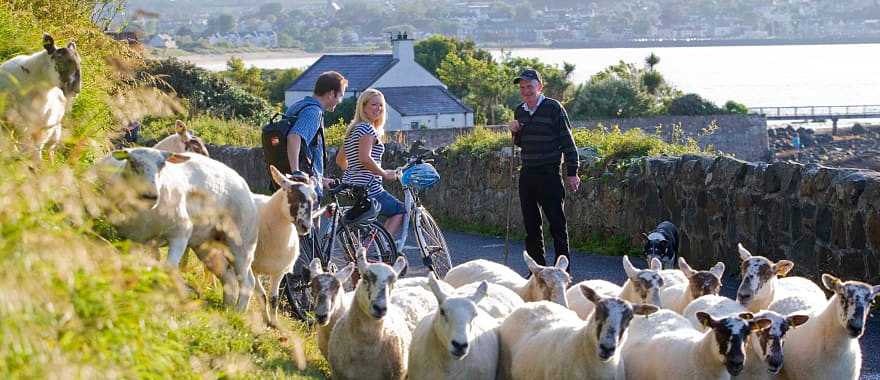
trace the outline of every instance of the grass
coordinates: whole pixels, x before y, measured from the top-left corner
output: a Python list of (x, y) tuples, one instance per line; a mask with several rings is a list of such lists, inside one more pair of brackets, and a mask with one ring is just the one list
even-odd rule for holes
[[(230, 145), (246, 147), (255, 147), (261, 145), (260, 128), (242, 121), (236, 120), (229, 120), (206, 116), (197, 116), (190, 119), (183, 119), (190, 130), (208, 144), (219, 145)], [(158, 141), (173, 133), (176, 118), (144, 118), (139, 138), (139, 143)]]

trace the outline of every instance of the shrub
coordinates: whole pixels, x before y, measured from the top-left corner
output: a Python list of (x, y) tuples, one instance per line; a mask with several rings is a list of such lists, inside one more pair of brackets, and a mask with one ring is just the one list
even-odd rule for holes
[(719, 114), (721, 111), (715, 104), (707, 100), (696, 94), (690, 93), (674, 99), (670, 103), (667, 107), (667, 112), (669, 115), (684, 116), (693, 116)]
[(737, 114), (748, 114), (749, 112), (748, 108), (744, 104), (731, 100), (730, 100), (725, 103), (724, 108), (725, 113)]
[(597, 150), (604, 163), (617, 160), (623, 160), (647, 156), (668, 155), (679, 155), (687, 153), (697, 153), (701, 152), (694, 139), (689, 139), (683, 144), (672, 144), (665, 142), (657, 136), (644, 133), (641, 129), (632, 129), (622, 133), (618, 126), (613, 126), (609, 131), (604, 128), (588, 129), (574, 129), (573, 136), (577, 147), (591, 147)]
[[(261, 135), (259, 129), (247, 123), (236, 120), (227, 120), (205, 116), (198, 116), (184, 121), (188, 127), (195, 135), (203, 139), (205, 143), (216, 145), (230, 145), (248, 147), (261, 146)], [(151, 145), (174, 132), (175, 117), (169, 118), (145, 118), (143, 121), (138, 143), (142, 145)]]
[(511, 136), (509, 132), (496, 132), (484, 127), (475, 127), (472, 132), (463, 135), (456, 139), (449, 147), (449, 152), (453, 155), (467, 154), (481, 156), (498, 150), (502, 147), (511, 145)]
[(577, 119), (614, 118), (642, 116), (650, 113), (652, 106), (652, 98), (645, 93), (641, 91), (637, 83), (628, 80), (613, 78), (608, 78), (582, 84), (577, 87), (571, 107), (571, 118)]

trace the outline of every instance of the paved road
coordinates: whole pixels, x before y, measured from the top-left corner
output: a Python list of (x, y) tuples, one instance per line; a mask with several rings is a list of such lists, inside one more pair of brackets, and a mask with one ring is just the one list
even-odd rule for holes
[[(492, 260), (504, 264), (504, 239), (452, 232), (444, 232), (452, 253), (453, 265), (479, 258)], [(621, 259), (617, 257), (600, 256), (583, 253), (574, 253), (572, 260), (572, 271), (575, 283), (587, 279), (603, 279), (622, 285), (626, 278), (621, 266)], [(863, 351), (862, 379), (871, 380), (880, 380), (880, 356), (877, 352), (880, 347), (880, 312), (875, 311), (869, 319), (868, 326), (861, 340)], [(512, 241), (508, 265), (521, 274), (527, 274), (527, 269), (521, 257), (524, 246), (523, 241)], [(411, 275), (424, 274), (417, 251), (410, 246), (411, 240), (404, 249), (411, 264)], [(734, 297), (740, 279), (727, 272), (723, 281), (722, 296)], [(632, 259), (635, 266), (642, 268), (646, 267), (643, 259)]]

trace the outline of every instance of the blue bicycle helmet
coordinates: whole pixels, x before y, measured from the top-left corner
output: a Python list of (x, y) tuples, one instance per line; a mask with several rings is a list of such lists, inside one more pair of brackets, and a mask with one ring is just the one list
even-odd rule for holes
[(440, 181), (440, 175), (432, 165), (428, 163), (419, 163), (421, 164), (416, 164), (404, 170), (401, 179), (401, 183), (405, 186), (412, 187), (418, 189), (428, 189)]

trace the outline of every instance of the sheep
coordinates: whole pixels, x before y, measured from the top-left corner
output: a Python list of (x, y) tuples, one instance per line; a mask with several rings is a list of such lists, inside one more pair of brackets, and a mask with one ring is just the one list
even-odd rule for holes
[(328, 358), (330, 334), (337, 321), (348, 309), (354, 296), (354, 292), (345, 292), (343, 288), (344, 284), (349, 281), (356, 265), (350, 262), (340, 270), (329, 273), (324, 272), (319, 258), (315, 258), (309, 263), (310, 275), (310, 284), (312, 297), (315, 301), (314, 313), (317, 324), (318, 347), (324, 357)]
[(23, 141), (25, 150), (30, 151), (35, 160), (40, 160), (43, 148), (48, 148), (50, 160), (54, 153), (54, 149), (60, 141), (62, 132), (62, 119), (70, 109), (75, 98), (81, 90), (81, 60), (74, 42), (69, 42), (66, 47), (56, 47), (54, 40), (49, 34), (43, 34), (43, 50), (29, 55), (18, 55), (0, 65), (0, 93), (9, 94), (8, 103), (4, 117), (19, 129), (24, 131)]
[(175, 132), (156, 143), (152, 148), (177, 153), (191, 152), (204, 155), (209, 157), (209, 153), (206, 146), (201, 138), (194, 136), (188, 129), (185, 123), (180, 120), (176, 120), (175, 125)]
[[(650, 269), (640, 270), (634, 267), (627, 256), (622, 257), (623, 266), (628, 278), (622, 288), (612, 283), (602, 280), (588, 280), (580, 283), (588, 286), (599, 294), (606, 296), (615, 296), (630, 302), (646, 303), (661, 306), (660, 297), (660, 292), (664, 284), (663, 278), (659, 273), (661, 266), (660, 260), (656, 258), (651, 259)], [(570, 309), (574, 310), (582, 319), (586, 319), (593, 310), (594, 304), (583, 297), (582, 293), (577, 285), (568, 288), (567, 295)]]
[(479, 283), (474, 291), (467, 295), (459, 295), (446, 292), (439, 281), (432, 276), (428, 280), (439, 307), (421, 321), (413, 334), (409, 357), (408, 376), (413, 379), (428, 379), (495, 380), (498, 360), (498, 342), (497, 329), (499, 322), (477, 306), (487, 297), (489, 284), (484, 281)]
[(254, 273), (269, 275), (270, 297), (268, 298), (265, 290), (260, 282), (256, 282), (256, 289), (264, 301), (266, 322), (273, 327), (277, 326), (277, 316), (278, 296), (280, 284), (286, 274), (291, 272), (300, 254), (300, 236), (306, 235), (311, 231), (313, 220), (321, 215), (325, 209), (318, 209), (318, 198), (308, 177), (287, 177), (276, 168), (270, 165), (271, 176), (279, 188), (271, 197), (255, 194), (251, 195), (259, 213), (259, 235), (252, 265)]
[(618, 348), (627, 340), (627, 329), (634, 315), (648, 315), (659, 310), (655, 305), (633, 304), (616, 297), (602, 297), (589, 287), (581, 285), (579, 289), (584, 293), (585, 298), (595, 303), (595, 310), (587, 321), (583, 321), (572, 311), (547, 301), (524, 305), (509, 316), (500, 327), (499, 334), (501, 341), (500, 378), (507, 379), (625, 379), (624, 362)]
[[(200, 155), (165, 152), (150, 148), (131, 148), (112, 152), (113, 159), (125, 161), (124, 174), (130, 180), (127, 184), (138, 199), (152, 204), (149, 208), (136, 210), (115, 223), (120, 234), (132, 240), (143, 242), (153, 241), (166, 242), (169, 246), (166, 264), (176, 270), (187, 247), (191, 247), (209, 270), (220, 278), (224, 289), (224, 304), (236, 306), (237, 311), (245, 311), (255, 285), (255, 277), (251, 268), (259, 234), (257, 221), (258, 213), (246, 181), (232, 169), (219, 162)], [(236, 284), (238, 288), (238, 302), (234, 303)]]
[(433, 310), (437, 308), (437, 301), (431, 290), (418, 286), (397, 287), (395, 283), (395, 287), (391, 292), (390, 302), (402, 311), (407, 329), (412, 333), (416, 328), (419, 322)]
[(683, 257), (679, 257), (679, 266), (681, 270), (688, 279), (688, 284), (680, 284), (663, 289), (660, 293), (661, 304), (665, 308), (681, 313), (690, 302), (697, 298), (704, 295), (711, 294), (717, 295), (720, 291), (721, 281), (725, 268), (724, 263), (720, 262), (707, 271), (696, 271), (691, 268)]
[(566, 272), (569, 262), (567, 256), (560, 256), (554, 266), (539, 266), (524, 250), (523, 257), (531, 273), (531, 278), (527, 280), (509, 268), (501, 264), (485, 260), (474, 260), (459, 265), (451, 269), (445, 276), (445, 281), (456, 288), (472, 282), (486, 281), (504, 286), (514, 291), (526, 302), (532, 302), (542, 300), (550, 300), (567, 307), (567, 301), (565, 292), (571, 281), (570, 275)]
[(411, 332), (406, 326), (405, 316), (401, 310), (390, 301), (392, 289), (399, 275), (407, 265), (405, 257), (398, 257), (393, 266), (382, 263), (368, 263), (366, 259), (366, 248), (358, 249), (357, 268), (361, 275), (354, 291), (354, 297), (350, 307), (343, 314), (332, 329), (329, 342), (329, 362), (335, 379), (403, 379), (407, 377), (408, 352), (411, 339)]
[[(743, 370), (738, 377), (749, 379), (771, 379), (782, 370), (784, 358), (783, 352), (784, 338), (788, 330), (803, 324), (809, 319), (809, 315), (797, 314), (790, 314), (786, 316), (770, 310), (763, 310), (754, 314), (755, 320), (766, 319), (771, 323), (767, 328), (755, 331), (747, 342), (746, 351), (747, 355)], [(683, 314), (697, 330), (705, 332), (706, 328), (698, 319), (696, 314), (701, 311), (716, 316), (724, 316), (737, 315), (748, 312), (746, 308), (732, 299), (716, 295), (706, 295), (693, 300), (684, 311)]]
[(763, 256), (754, 256), (739, 243), (738, 248), (741, 264), (742, 281), (737, 292), (737, 301), (747, 307), (750, 311), (754, 312), (768, 308), (773, 301), (784, 298), (790, 295), (798, 295), (813, 300), (812, 304), (824, 304), (826, 298), (824, 292), (814, 283), (808, 279), (801, 277), (778, 278), (786, 275), (793, 268), (794, 263), (788, 260), (781, 260), (775, 263)]
[(631, 379), (728, 379), (741, 373), (745, 360), (745, 343), (752, 331), (766, 328), (771, 324), (767, 319), (754, 320), (752, 315), (748, 313), (717, 319), (704, 311), (695, 314), (702, 325), (709, 327), (707, 332), (700, 332), (694, 329), (684, 317), (670, 310), (663, 309), (647, 318), (636, 318), (630, 327), (629, 338), (623, 346), (623, 359), (626, 364), (626, 378)]
[(786, 363), (780, 375), (785, 379), (859, 379), (862, 357), (858, 339), (863, 335), (872, 300), (880, 294), (880, 285), (873, 286), (859, 281), (843, 281), (829, 274), (822, 274), (822, 284), (835, 294), (826, 302), (825, 307), (815, 314), (802, 326), (789, 333)]

